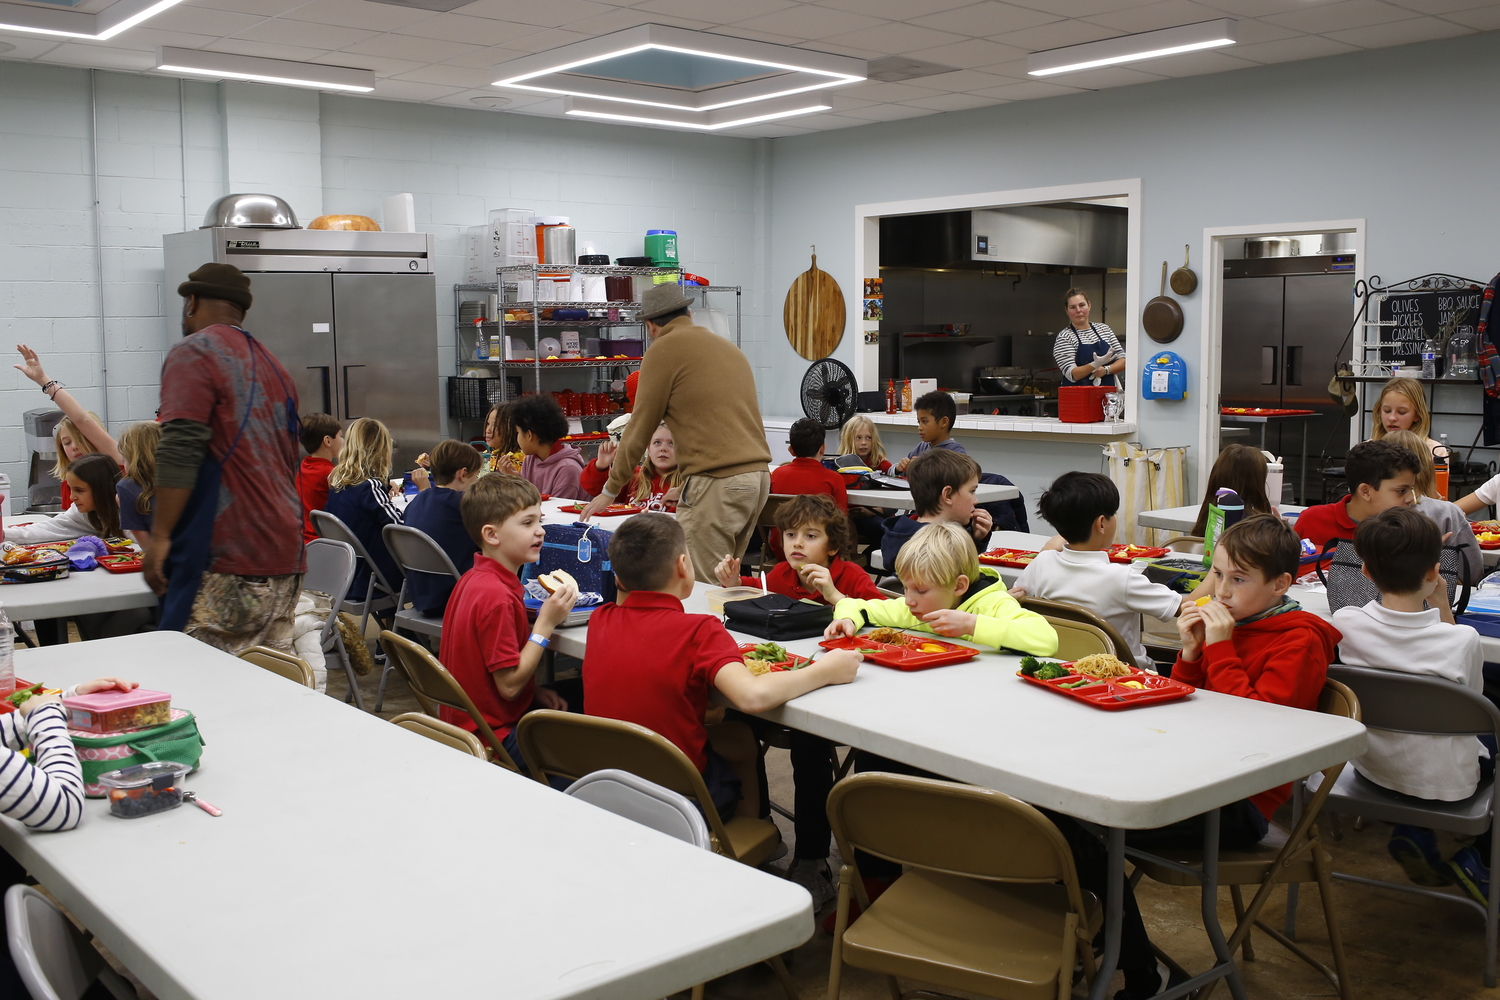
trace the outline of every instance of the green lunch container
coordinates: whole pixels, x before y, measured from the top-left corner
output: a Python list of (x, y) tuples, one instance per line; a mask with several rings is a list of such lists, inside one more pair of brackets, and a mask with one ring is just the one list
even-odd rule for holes
[(645, 255), (651, 258), (656, 267), (676, 267), (679, 262), (676, 231), (661, 229), (647, 231), (644, 247)]
[(69, 733), (80, 760), (86, 797), (104, 797), (108, 792), (99, 782), (99, 775), (113, 770), (154, 761), (173, 761), (194, 770), (198, 766), (204, 744), (192, 712), (184, 712), (179, 716), (174, 708), (172, 721), (158, 726), (128, 732), (99, 735)]

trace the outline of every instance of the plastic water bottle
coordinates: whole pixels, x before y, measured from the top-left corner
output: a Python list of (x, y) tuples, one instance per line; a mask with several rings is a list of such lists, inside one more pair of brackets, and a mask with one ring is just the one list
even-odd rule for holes
[(1422, 379), (1433, 379), (1437, 378), (1436, 371), (1437, 345), (1433, 339), (1429, 338), (1424, 341), (1421, 354), (1422, 368)]
[(14, 632), (2, 606), (0, 606), (0, 696), (7, 696), (15, 691), (15, 677), (13, 660)]

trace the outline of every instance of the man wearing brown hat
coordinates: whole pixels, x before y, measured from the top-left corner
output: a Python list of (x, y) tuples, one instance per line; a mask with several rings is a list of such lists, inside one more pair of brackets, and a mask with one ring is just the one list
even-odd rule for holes
[(208, 263), (195, 270), (177, 291), (183, 296), (183, 339), (170, 349), (162, 369), (159, 418), (163, 430), (157, 458), (157, 485), (152, 539), (144, 567), (149, 584), (163, 597), (161, 628), (179, 630), (235, 655), (258, 643), (291, 652), (292, 618), (305, 565), (302, 538), (302, 514), (294, 483), (299, 459), (297, 397), (290, 377), (276, 358), (244, 329), (244, 318), (252, 302), (249, 278), (230, 264)]
[(688, 311), (692, 301), (678, 284), (657, 284), (643, 294), (640, 314), (652, 342), (641, 365), (634, 409), (603, 491), (579, 515), (586, 520), (612, 502), (632, 475), (659, 424), (664, 421), (672, 432), (679, 472), (684, 479), (677, 511), (698, 580), (714, 583), (714, 566), (728, 554), (743, 556), (769, 492), (769, 454), (753, 374), (746, 355), (730, 341), (692, 322)]

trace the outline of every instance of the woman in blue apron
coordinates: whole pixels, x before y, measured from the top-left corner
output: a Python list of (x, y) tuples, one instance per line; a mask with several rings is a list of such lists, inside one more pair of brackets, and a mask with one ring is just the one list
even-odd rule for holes
[(1115, 386), (1117, 374), (1125, 369), (1125, 350), (1108, 324), (1090, 322), (1091, 304), (1086, 294), (1078, 288), (1070, 288), (1066, 295), (1066, 306), (1070, 325), (1059, 332), (1054, 344), (1054, 359), (1063, 377), (1062, 385), (1094, 385)]

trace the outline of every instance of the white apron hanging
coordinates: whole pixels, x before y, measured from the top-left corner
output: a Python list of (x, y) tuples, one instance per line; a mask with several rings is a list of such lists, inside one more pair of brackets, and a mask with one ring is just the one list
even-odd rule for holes
[(1102, 447), (1106, 468), (1105, 474), (1117, 485), (1121, 498), (1116, 542), (1152, 546), (1177, 532), (1137, 525), (1136, 518), (1142, 512), (1183, 506), (1185, 491), (1185, 446), (1147, 449), (1137, 442), (1114, 441)]

